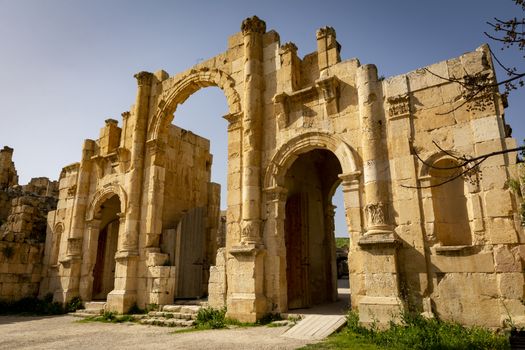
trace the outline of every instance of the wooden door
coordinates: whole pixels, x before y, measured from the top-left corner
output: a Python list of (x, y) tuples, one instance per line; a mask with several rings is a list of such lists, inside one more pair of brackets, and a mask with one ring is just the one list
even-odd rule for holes
[(203, 287), (202, 282), (205, 247), (205, 236), (206, 230), (205, 226), (206, 212), (206, 208), (196, 208), (189, 211), (181, 220), (178, 225), (176, 232), (176, 250), (175, 254), (176, 274), (176, 292), (175, 297), (180, 299), (199, 298), (203, 296)]
[(308, 307), (310, 298), (309, 295), (308, 271), (307, 234), (305, 212), (306, 206), (302, 203), (300, 194), (295, 194), (288, 198), (285, 209), (286, 213), (285, 220), (285, 238), (287, 262), (287, 282), (288, 304), (288, 309), (294, 309)]

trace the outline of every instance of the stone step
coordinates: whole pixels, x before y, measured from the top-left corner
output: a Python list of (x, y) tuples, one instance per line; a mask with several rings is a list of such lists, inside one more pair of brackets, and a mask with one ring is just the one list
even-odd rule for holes
[(203, 306), (195, 305), (164, 305), (161, 311), (166, 312), (180, 313), (189, 314), (195, 314), (195, 316), (198, 312), (202, 307)]
[(88, 301), (90, 302), (85, 302), (84, 305), (85, 309), (105, 309), (107, 303), (104, 301)]
[(176, 305), (192, 305), (204, 307), (208, 307), (208, 301), (205, 297), (205, 299), (195, 299), (181, 300), (177, 300), (173, 303)]
[(192, 320), (187, 320), (171, 318), (159, 317), (152, 317), (148, 318), (144, 318), (139, 321), (140, 324), (149, 325), (161, 326), (170, 327), (190, 327), (194, 325), (194, 321)]
[(152, 311), (148, 313), (149, 318), (150, 317), (162, 317), (168, 319), (176, 319), (189, 320), (193, 320), (197, 317), (195, 313), (172, 312), (160, 311)]

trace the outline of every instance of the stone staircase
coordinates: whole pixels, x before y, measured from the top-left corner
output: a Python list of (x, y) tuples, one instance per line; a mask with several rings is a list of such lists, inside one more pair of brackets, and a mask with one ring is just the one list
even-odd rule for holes
[[(208, 306), (207, 301), (199, 300), (190, 300), (186, 301), (178, 301), (173, 305), (163, 305), (159, 311), (151, 311), (146, 314), (137, 314), (131, 315), (139, 324), (172, 327), (190, 327), (194, 325), (197, 314), (200, 309)], [(90, 317), (103, 314), (106, 307), (106, 302), (85, 302), (85, 309), (81, 309), (69, 314), (78, 317)]]
[(163, 305), (159, 311), (151, 311), (146, 315), (134, 315), (140, 324), (172, 327), (190, 327), (194, 325), (199, 310), (208, 306), (207, 300), (190, 300), (184, 301), (180, 301), (176, 301), (174, 305)]
[(146, 315), (140, 315), (139, 323), (147, 325), (152, 325), (172, 327), (190, 327), (194, 325), (197, 314), (202, 306), (198, 305), (164, 305), (160, 311), (151, 311)]
[(78, 317), (89, 317), (103, 314), (106, 307), (106, 302), (104, 301), (92, 301), (90, 302), (85, 302), (84, 307), (86, 308), (82, 309), (76, 310), (76, 312), (69, 314)]

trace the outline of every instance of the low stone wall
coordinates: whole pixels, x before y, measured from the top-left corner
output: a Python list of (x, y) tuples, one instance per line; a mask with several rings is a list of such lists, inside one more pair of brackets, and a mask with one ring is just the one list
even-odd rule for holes
[(26, 297), (37, 296), (41, 277), (42, 260), (44, 245), (40, 243), (33, 244), (21, 242), (14, 242), (0, 241), (0, 300), (9, 301), (14, 301)]

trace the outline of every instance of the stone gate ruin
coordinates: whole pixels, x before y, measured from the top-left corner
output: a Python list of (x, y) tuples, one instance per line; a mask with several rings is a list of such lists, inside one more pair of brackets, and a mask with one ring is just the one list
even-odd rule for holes
[[(65, 167), (60, 175), (58, 208), (49, 214), (41, 295), (52, 292), (56, 300), (64, 302), (79, 294), (84, 301), (106, 299), (110, 309), (123, 313), (134, 304), (167, 304), (178, 298), (208, 296), (212, 307), (227, 306), (229, 316), (245, 321), (254, 321), (267, 313), (276, 313), (336, 300), (337, 293), (332, 196), (337, 186), (342, 184), (348, 233), (350, 240), (349, 263), (352, 308), (358, 309), (361, 322), (386, 321), (405, 307), (470, 324), (498, 326), (511, 314), (515, 321), (523, 321), (525, 236), (516, 213), (517, 199), (506, 186), (506, 180), (516, 176), (515, 153), (503, 154), (486, 160), (468, 182), (461, 177), (442, 186), (428, 187), (453, 176), (454, 154), (475, 156), (516, 147), (515, 141), (505, 133), (504, 102), (497, 91), (481, 96), (485, 109), (470, 108), (475, 100), (459, 107), (462, 87), (443, 78), (461, 78), (464, 74), (486, 73), (495, 77), (488, 47), (405, 74), (382, 79), (374, 65), (363, 65), (356, 59), (342, 61), (334, 28), (326, 27), (316, 31), (317, 51), (299, 59), (294, 43), (281, 44), (277, 32), (267, 30), (264, 22), (254, 16), (243, 21), (241, 31), (229, 38), (227, 51), (171, 77), (165, 71), (137, 73), (137, 99), (129, 112), (122, 113), (122, 123), (108, 119), (98, 140), (85, 140), (80, 162)], [(172, 125), (178, 106), (199, 89), (215, 85), (224, 91), (228, 104), (228, 169), (226, 231), (220, 229), (218, 185), (210, 183), (211, 158), (208, 141)]]

